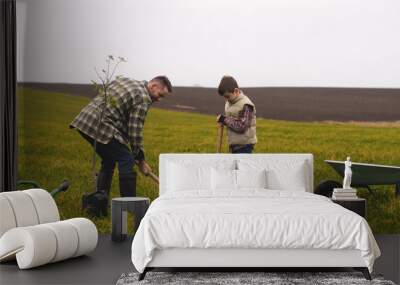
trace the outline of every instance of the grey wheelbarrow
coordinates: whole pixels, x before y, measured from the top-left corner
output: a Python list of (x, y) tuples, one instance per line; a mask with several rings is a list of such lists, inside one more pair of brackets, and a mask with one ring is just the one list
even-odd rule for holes
[[(64, 180), (57, 188), (53, 189), (50, 193), (52, 197), (55, 197), (58, 193), (63, 192), (64, 192), (69, 188), (70, 184), (68, 180)], [(17, 187), (19, 187), (23, 185), (28, 185), (31, 187), (35, 188), (39, 188), (43, 189), (36, 181), (28, 180), (18, 180), (17, 183)]]
[[(369, 186), (376, 185), (395, 185), (395, 192), (396, 198), (400, 196), (400, 166), (393, 166), (374, 164), (360, 163), (352, 162), (352, 179), (351, 186), (355, 188), (366, 188), (372, 196), (376, 192)], [(331, 197), (333, 192), (334, 188), (342, 188), (342, 184), (340, 182), (333, 180), (327, 180), (321, 182), (314, 190), (315, 194)], [(342, 177), (344, 176), (344, 170), (345, 168), (344, 161), (324, 160), (330, 166)]]

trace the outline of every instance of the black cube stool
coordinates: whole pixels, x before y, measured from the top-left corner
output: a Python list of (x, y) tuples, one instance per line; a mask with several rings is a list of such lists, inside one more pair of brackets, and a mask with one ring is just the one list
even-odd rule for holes
[(140, 222), (144, 216), (150, 204), (150, 199), (143, 197), (121, 197), (119, 198), (113, 198), (111, 206), (112, 210), (112, 217), (111, 215), (112, 222), (112, 241), (122, 241), (126, 239), (127, 235), (127, 210), (135, 215), (135, 231), (138, 229)]

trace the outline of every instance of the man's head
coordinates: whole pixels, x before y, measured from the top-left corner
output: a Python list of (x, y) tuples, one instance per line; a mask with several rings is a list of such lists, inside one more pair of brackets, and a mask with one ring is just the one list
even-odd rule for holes
[(225, 75), (221, 80), (218, 89), (218, 93), (219, 95), (224, 97), (226, 101), (233, 101), (241, 92), (238, 85), (237, 81), (231, 76)]
[(167, 77), (165, 76), (158, 76), (149, 81), (147, 86), (149, 91), (149, 94), (152, 99), (153, 103), (155, 101), (159, 101), (168, 94), (172, 92), (172, 87), (171, 83)]

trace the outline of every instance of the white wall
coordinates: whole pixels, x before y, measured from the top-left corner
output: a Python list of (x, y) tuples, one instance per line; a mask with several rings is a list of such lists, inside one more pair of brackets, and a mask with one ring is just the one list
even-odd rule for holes
[(96, 78), (93, 68), (102, 65), (107, 54), (112, 54), (126, 57), (128, 61), (118, 72), (139, 79), (150, 79), (153, 75), (167, 74), (175, 85), (187, 86), (198, 85), (215, 87), (223, 74), (235, 75), (242, 86), (322, 86), (345, 87), (400, 87), (400, 1), (396, 0), (228, 0), (71, 0), (17, 0), (18, 36), (18, 80), (22, 81), (86, 83)]

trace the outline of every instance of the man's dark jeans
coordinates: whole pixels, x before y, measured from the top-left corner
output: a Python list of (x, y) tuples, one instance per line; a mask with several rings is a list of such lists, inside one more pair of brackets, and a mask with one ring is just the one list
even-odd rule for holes
[[(135, 162), (134, 156), (129, 148), (125, 145), (113, 138), (108, 144), (104, 144), (97, 142), (96, 147), (96, 153), (102, 158), (101, 165), (101, 171), (109, 173), (113, 173), (116, 163), (118, 163), (119, 175), (124, 176), (133, 173), (133, 169)], [(86, 140), (93, 146), (94, 144), (94, 139), (79, 131), (82, 137)]]
[(253, 150), (254, 146), (255, 145), (249, 144), (245, 145), (233, 145), (230, 147), (231, 153), (237, 154), (240, 153), (247, 153), (251, 154)]

